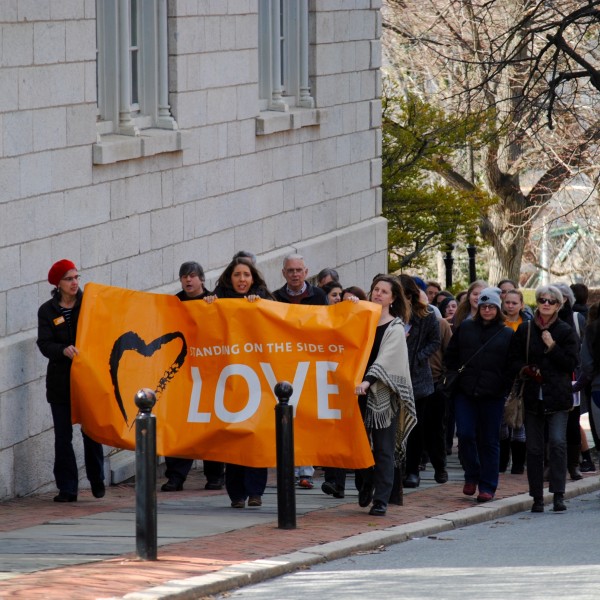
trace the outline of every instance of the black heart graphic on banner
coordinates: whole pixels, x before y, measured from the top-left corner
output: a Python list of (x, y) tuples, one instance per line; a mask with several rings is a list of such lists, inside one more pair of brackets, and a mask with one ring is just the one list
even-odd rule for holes
[(134, 351), (146, 357), (150, 357), (164, 345), (176, 339), (180, 339), (182, 343), (182, 348), (175, 360), (160, 379), (155, 389), (157, 397), (162, 393), (184, 363), (187, 352), (187, 342), (181, 332), (174, 332), (165, 334), (157, 338), (148, 344), (135, 332), (130, 331), (121, 335), (114, 343), (109, 360), (110, 375), (117, 403), (126, 423), (129, 424), (127, 414), (119, 388), (118, 373), (120, 360), (126, 351)]

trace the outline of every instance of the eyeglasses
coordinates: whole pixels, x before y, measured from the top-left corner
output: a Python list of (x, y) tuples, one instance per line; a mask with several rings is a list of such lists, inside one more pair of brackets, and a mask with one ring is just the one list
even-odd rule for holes
[(540, 298), (537, 300), (538, 304), (548, 304), (553, 306), (557, 304), (558, 302), (557, 300), (548, 298)]
[(492, 304), (483, 304), (481, 305), (480, 306), (481, 310), (488, 310), (497, 309), (497, 306)]
[(78, 275), (68, 277), (64, 277), (63, 276), (62, 281), (70, 282), (77, 281), (81, 278), (81, 275), (78, 274)]

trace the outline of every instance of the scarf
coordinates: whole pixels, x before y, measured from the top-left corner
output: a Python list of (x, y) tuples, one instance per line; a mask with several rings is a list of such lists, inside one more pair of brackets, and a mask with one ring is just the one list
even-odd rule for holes
[(536, 310), (534, 316), (534, 323), (539, 329), (543, 331), (548, 329), (558, 318), (558, 311), (554, 313), (550, 319), (544, 324), (542, 320), (538, 310)]
[(416, 423), (416, 412), (409, 366), (409, 362), (404, 325), (402, 319), (396, 317), (387, 328), (383, 336), (377, 357), (374, 362), (368, 370), (367, 375), (377, 378), (376, 382), (369, 387), (365, 415), (365, 426), (369, 429), (382, 429), (390, 426), (393, 418), (399, 418), (395, 451), (397, 465), (404, 459), (406, 451), (406, 443), (408, 436)]

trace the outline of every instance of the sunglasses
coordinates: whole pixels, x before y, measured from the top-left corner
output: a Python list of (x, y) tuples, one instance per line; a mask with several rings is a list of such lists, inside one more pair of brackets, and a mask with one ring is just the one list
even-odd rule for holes
[(559, 302), (558, 301), (554, 299), (545, 298), (542, 298), (538, 299), (538, 304), (548, 304), (553, 306), (557, 304)]

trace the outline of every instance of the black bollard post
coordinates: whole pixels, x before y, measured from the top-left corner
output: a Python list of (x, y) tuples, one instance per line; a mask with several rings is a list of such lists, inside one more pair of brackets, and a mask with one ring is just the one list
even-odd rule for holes
[(278, 403), (275, 408), (276, 424), (277, 483), (278, 525), (279, 529), (296, 529), (296, 514), (294, 466), (293, 406), (289, 405), (289, 400), (293, 392), (292, 384), (284, 381), (277, 383), (274, 389), (275, 394), (278, 399)]
[(476, 245), (470, 244), (467, 247), (468, 256), (469, 274), (469, 282), (472, 283), (477, 279), (476, 268), (476, 262), (475, 258), (477, 251)]
[(156, 418), (151, 412), (156, 402), (156, 397), (153, 390), (146, 388), (139, 390), (134, 398), (139, 410), (136, 420), (136, 483), (135, 487), (136, 495), (136, 548), (138, 557), (145, 560), (157, 560), (157, 509), (156, 486)]
[(445, 285), (446, 289), (450, 289), (453, 284), (453, 267), (454, 259), (452, 253), (454, 249), (454, 244), (448, 243), (446, 247), (444, 259), (445, 269), (445, 275), (446, 283)]

